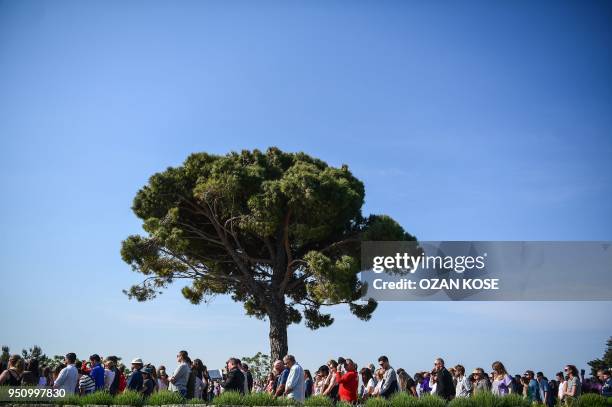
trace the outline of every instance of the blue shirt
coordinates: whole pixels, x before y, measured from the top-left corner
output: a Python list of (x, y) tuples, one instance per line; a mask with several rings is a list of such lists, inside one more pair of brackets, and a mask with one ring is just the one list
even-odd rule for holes
[(545, 393), (548, 393), (548, 405), (551, 406), (553, 405), (553, 400), (554, 398), (551, 392), (551, 389), (547, 380), (542, 379), (539, 384), (540, 396), (540, 401), (544, 402), (545, 398)]
[(290, 369), (286, 368), (285, 368), (281, 374), (278, 379), (277, 386), (277, 387), (280, 385), (285, 385), (287, 381), (287, 379), (289, 375)]
[(102, 364), (96, 364), (91, 370), (89, 376), (94, 380), (95, 384), (95, 389), (98, 390), (104, 389), (105, 384), (104, 381), (104, 368), (100, 365)]
[(530, 402), (536, 401), (540, 401), (540, 390), (538, 382), (534, 379), (531, 379), (528, 386), (528, 395), (527, 397)]

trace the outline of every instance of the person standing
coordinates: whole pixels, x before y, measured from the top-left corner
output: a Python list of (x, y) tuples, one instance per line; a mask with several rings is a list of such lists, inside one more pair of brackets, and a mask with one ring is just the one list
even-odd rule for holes
[(434, 369), (436, 376), (436, 387), (435, 394), (444, 399), (450, 401), (455, 395), (455, 388), (452, 377), (449, 371), (445, 367), (443, 358), (437, 358), (434, 362)]
[(136, 358), (132, 360), (131, 365), (132, 370), (127, 380), (127, 389), (135, 391), (139, 393), (143, 385), (144, 380), (141, 371), (143, 367), (143, 362), (141, 358)]
[(371, 370), (367, 367), (360, 370), (361, 379), (363, 384), (362, 389), (360, 393), (360, 397), (364, 400), (371, 396), (375, 388), (377, 383), (375, 379)]
[(472, 387), (472, 394), (475, 395), (484, 392), (490, 392), (490, 387), (491, 389), (490, 383), (487, 376), (482, 368), (476, 368), (472, 373), (474, 380)]
[(381, 387), (380, 385), (379, 395), (385, 398), (388, 398), (396, 392), (398, 391), (398, 385), (397, 376), (395, 371), (390, 365), (388, 357), (383, 355), (378, 358), (379, 365), (384, 371), (382, 382)]
[(329, 372), (326, 378), (322, 394), (330, 398), (335, 401), (339, 400), (338, 399), (338, 384), (336, 381), (336, 373), (338, 369), (338, 363), (335, 359), (330, 359), (327, 365)]
[(204, 365), (200, 359), (194, 359), (191, 368), (192, 372), (195, 376), (195, 380), (194, 393), (193, 398), (200, 399), (204, 399), (204, 383), (203, 379), (204, 375)]
[(79, 393), (81, 396), (93, 393), (96, 389), (95, 380), (92, 378), (87, 370), (83, 369), (82, 365), (81, 368), (78, 368), (78, 385)]
[(602, 383), (601, 395), (605, 397), (612, 397), (612, 377), (610, 373), (610, 370), (604, 369), (600, 370), (599, 369), (598, 375)]
[(183, 397), (187, 397), (187, 387), (189, 379), (191, 373), (190, 362), (187, 351), (182, 350), (178, 352), (176, 359), (178, 364), (173, 374), (169, 380), (169, 390), (171, 391), (180, 393)]
[(233, 391), (241, 393), (239, 394), (244, 394), (244, 385), (245, 379), (244, 375), (240, 370), (238, 366), (238, 359), (232, 357), (228, 360), (226, 364), (227, 368), (227, 376), (226, 380), (221, 383), (221, 387), (226, 391)]
[[(118, 377), (113, 369), (113, 363), (111, 359), (106, 358), (104, 362), (104, 388), (108, 391), (114, 396), (117, 392), (118, 384)], [(116, 382), (116, 386), (114, 387), (114, 391), (111, 389)]]
[(340, 401), (344, 401), (352, 404), (357, 402), (357, 393), (359, 380), (355, 364), (351, 359), (345, 359), (343, 372), (339, 370), (336, 373), (336, 381), (339, 385), (338, 394)]
[(564, 395), (565, 401), (566, 399), (566, 404), (570, 404), (574, 400), (578, 399), (580, 397), (582, 388), (581, 386), (581, 382), (579, 377), (578, 370), (575, 365), (568, 365), (564, 368), (564, 372), (568, 375), (566, 389)]
[(75, 365), (76, 361), (76, 354), (71, 352), (65, 355), (64, 362), (67, 365), (60, 372), (54, 383), (53, 388), (56, 389), (63, 389), (66, 394), (73, 394), (77, 388), (79, 377), (78, 370)]
[(8, 364), (8, 368), (0, 374), (0, 385), (9, 386), (21, 386), (21, 377), (24, 370), (24, 362), (20, 355), (14, 354), (9, 357)]
[(160, 391), (165, 390), (167, 390), (169, 386), (169, 378), (165, 370), (166, 369), (159, 369), (158, 372), (158, 388)]
[(312, 376), (309, 370), (305, 368), (304, 372), (305, 382), (305, 398), (311, 397), (313, 393), (313, 389), (314, 385)]
[(25, 365), (25, 369), (22, 374), (21, 379), (21, 386), (34, 386), (38, 385), (39, 381), (39, 366), (38, 359), (34, 358), (30, 358)]
[(295, 400), (299, 402), (303, 402), (305, 397), (305, 387), (304, 370), (296, 361), (294, 355), (286, 355), (284, 358), (284, 364), (289, 368), (289, 372), (285, 386), (284, 394), (288, 398)]
[(526, 385), (526, 396), (527, 400), (531, 403), (538, 403), (541, 401), (540, 396), (540, 390), (539, 385), (534, 376), (534, 371), (528, 370), (523, 374), (524, 381)]
[(472, 390), (472, 384), (468, 378), (465, 374), (465, 370), (464, 366), (460, 365), (456, 365), (454, 369), (455, 379), (456, 379), (455, 394), (456, 397), (469, 397)]
[(548, 381), (541, 371), (536, 374), (536, 381), (538, 382), (539, 388), (540, 399), (542, 403), (546, 406), (550, 407), (554, 406), (554, 399), (552, 391)]
[(104, 369), (101, 364), (101, 360), (99, 354), (92, 354), (89, 359), (91, 365), (91, 369), (89, 373), (90, 377), (94, 380), (95, 384), (95, 390), (101, 390), (105, 388), (105, 378)]
[(497, 361), (492, 364), (493, 373), (492, 394), (500, 396), (504, 396), (510, 393), (511, 388), (513, 380), (507, 372), (504, 366), (501, 361)]
[(248, 364), (244, 363), (241, 362), (241, 370), (245, 376), (246, 381), (247, 385), (247, 389), (248, 393), (251, 393), (253, 389), (254, 383), (254, 379), (252, 373), (250, 372)]
[(142, 369), (143, 381), (143, 385), (140, 392), (144, 398), (149, 397), (154, 391), (156, 385), (155, 381), (153, 377), (154, 368), (150, 366), (147, 366)]
[(275, 362), (275, 369), (277, 373), (277, 377), (275, 391), (275, 397), (281, 397), (284, 393), (287, 380), (290, 370), (284, 363), (281, 359)]

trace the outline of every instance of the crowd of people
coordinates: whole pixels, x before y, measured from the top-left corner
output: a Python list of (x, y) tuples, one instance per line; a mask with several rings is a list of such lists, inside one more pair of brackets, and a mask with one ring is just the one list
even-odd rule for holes
[(234, 391), (243, 394), (254, 392), (266, 392), (277, 397), (286, 397), (302, 402), (309, 397), (318, 395), (354, 404), (372, 397), (388, 398), (400, 391), (416, 397), (433, 394), (447, 400), (459, 397), (470, 397), (482, 392), (490, 392), (496, 395), (518, 394), (532, 402), (550, 406), (579, 398), (583, 393), (592, 392), (612, 398), (612, 381), (610, 370), (599, 370), (596, 377), (588, 379), (573, 365), (567, 365), (550, 380), (541, 372), (525, 371), (523, 375), (511, 376), (500, 361), (493, 362), (489, 373), (478, 366), (469, 375), (462, 364), (447, 368), (442, 358), (436, 359), (432, 370), (417, 372), (412, 376), (402, 368), (395, 370), (386, 356), (378, 357), (378, 366), (371, 364), (361, 368), (350, 358), (332, 359), (318, 368), (314, 375), (298, 363), (292, 354), (272, 363), (271, 370), (265, 379), (256, 380), (246, 364), (237, 358), (229, 358), (221, 376), (213, 378), (200, 359), (191, 360), (187, 351), (181, 350), (176, 357), (177, 364), (172, 373), (168, 374), (165, 367), (146, 364), (139, 358), (132, 359), (130, 369), (126, 369), (114, 355), (103, 358), (96, 354), (79, 362), (75, 353), (66, 354), (62, 363), (53, 369), (40, 367), (36, 359), (25, 360), (18, 355), (11, 355), (6, 366), (0, 366), (0, 385), (17, 386), (37, 386), (65, 390), (66, 394), (87, 394), (103, 389), (114, 395), (127, 390), (137, 391), (146, 397), (157, 391), (166, 390), (176, 392), (187, 398), (195, 398), (207, 401), (225, 391)]

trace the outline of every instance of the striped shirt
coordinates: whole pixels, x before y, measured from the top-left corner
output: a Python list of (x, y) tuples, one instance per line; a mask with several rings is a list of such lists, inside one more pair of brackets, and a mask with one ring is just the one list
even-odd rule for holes
[(85, 374), (80, 377), (79, 382), (79, 390), (80, 390), (82, 394), (88, 394), (94, 392), (96, 389), (96, 385), (94, 380), (88, 375)]

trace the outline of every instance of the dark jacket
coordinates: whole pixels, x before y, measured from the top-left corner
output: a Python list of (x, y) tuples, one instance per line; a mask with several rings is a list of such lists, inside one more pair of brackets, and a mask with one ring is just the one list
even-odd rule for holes
[(226, 380), (221, 383), (221, 386), (227, 391), (237, 391), (244, 395), (244, 381), (245, 379), (244, 374), (237, 368), (235, 367), (228, 371)]
[(250, 371), (247, 371), (246, 374), (246, 378), (248, 385), (249, 392), (251, 392), (253, 388), (254, 382), (253, 376), (252, 375)]
[(127, 381), (127, 389), (136, 391), (140, 391), (143, 385), (143, 378), (142, 374), (140, 370), (134, 370), (130, 375)]
[(452, 377), (449, 371), (444, 367), (441, 370), (437, 372), (437, 378), (436, 395), (446, 400), (451, 400), (455, 395), (455, 388)]

